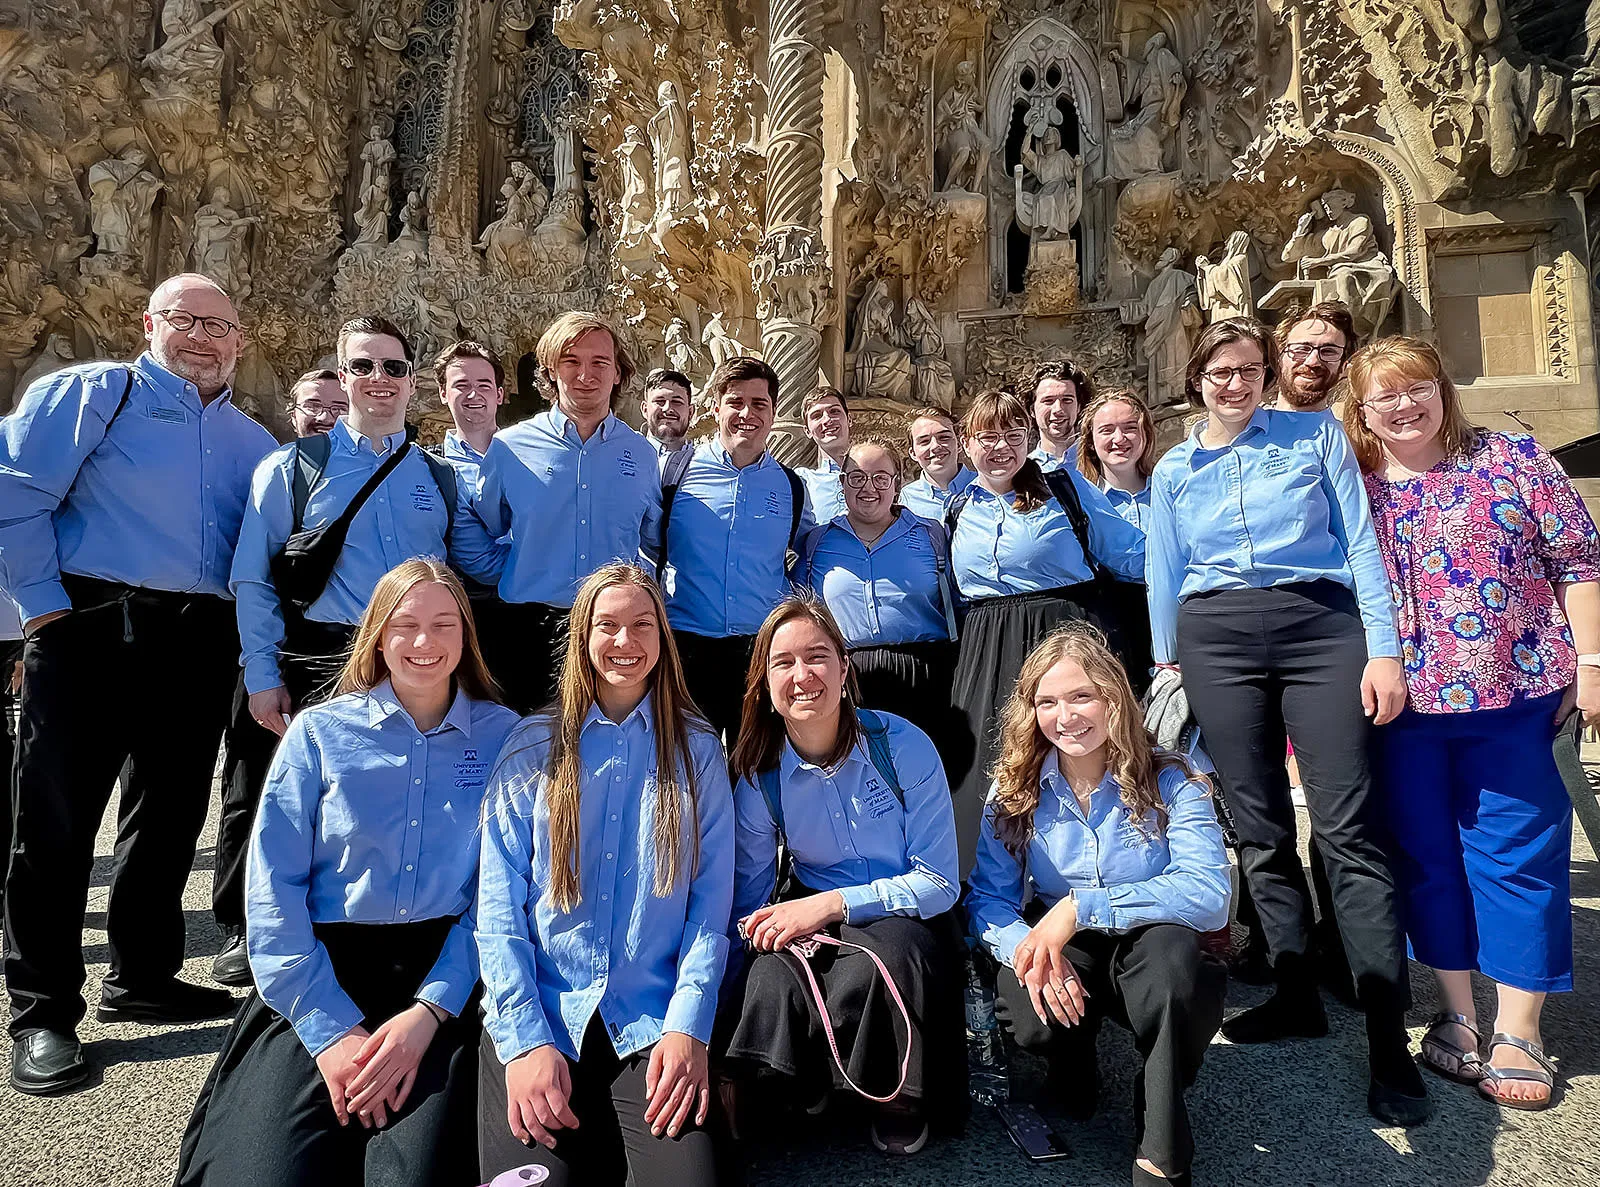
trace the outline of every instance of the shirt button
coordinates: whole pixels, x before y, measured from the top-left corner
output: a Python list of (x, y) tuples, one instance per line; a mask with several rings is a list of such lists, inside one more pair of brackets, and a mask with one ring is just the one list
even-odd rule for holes
[(605, 855), (606, 860), (614, 860), (614, 854), (609, 852), (608, 851)]
[(618, 820), (618, 816), (615, 814), (610, 815), (610, 820), (614, 822)]
[(602, 901), (608, 901), (610, 895), (602, 893), (601, 897)]
[(584, 519), (580, 519), (580, 526), (586, 526), (588, 520)]
[(386, 497), (379, 497), (377, 503), (382, 504), (386, 503)]
[(422, 785), (422, 779), (417, 777), (414, 781), (414, 785)]
[(414, 828), (418, 826), (418, 822), (415, 818), (410, 821), (410, 826)]
[(406, 871), (410, 872), (414, 870), (414, 865), (409, 863), (405, 867)]
[(589, 489), (589, 485), (586, 483), (581, 484), (581, 489), (585, 490)]
[(403, 908), (399, 910), (399, 914), (404, 917), (408, 913), (406, 909)]
[(393, 537), (389, 535), (385, 535), (384, 540), (387, 542), (391, 542)]
[(423, 744), (423, 739), (419, 738), (414, 739), (414, 744), (419, 746)]

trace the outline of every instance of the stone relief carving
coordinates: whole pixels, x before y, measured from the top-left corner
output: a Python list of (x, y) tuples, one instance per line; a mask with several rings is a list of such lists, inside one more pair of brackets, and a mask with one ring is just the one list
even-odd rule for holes
[(1282, 263), (1296, 265), (1296, 289), (1309, 289), (1310, 301), (1340, 300), (1351, 309), (1359, 334), (1369, 335), (1384, 323), (1397, 286), (1394, 269), (1378, 243), (1370, 218), (1353, 212), (1354, 196), (1344, 189), (1329, 190), (1302, 215), (1282, 253)]
[(659, 109), (649, 122), (648, 129), (654, 151), (654, 169), (655, 219), (659, 232), (693, 209), (693, 199), (689, 162), (691, 151), (689, 122), (675, 82), (666, 79), (657, 90)]
[(261, 224), (260, 216), (242, 215), (230, 206), (231, 195), (227, 189), (219, 186), (212, 191), (210, 201), (196, 210), (193, 221), (194, 231), (193, 268), (217, 282), (229, 294), (241, 300), (247, 299), (251, 293), (248, 241), (251, 229)]
[(953, 370), (947, 358), (944, 338), (931, 311), (920, 297), (912, 297), (906, 303), (906, 310), (901, 329), (908, 343), (913, 369), (913, 397), (918, 404), (952, 410), (955, 404), (957, 388)]
[(857, 307), (854, 337), (851, 341), (853, 394), (865, 397), (878, 397), (905, 402), (911, 397), (915, 372), (911, 356), (903, 341), (902, 329), (895, 320), (895, 310), (887, 281), (879, 280), (872, 283)]
[(1194, 276), (1181, 267), (1182, 253), (1175, 247), (1164, 252), (1157, 262), (1157, 270), (1140, 299), (1123, 303), (1120, 312), (1126, 324), (1142, 324), (1144, 332), (1143, 354), (1147, 362), (1146, 390), (1153, 405), (1175, 403), (1183, 398), (1185, 369), (1195, 335), (1203, 320), (1197, 300)]
[(982, 102), (976, 84), (976, 71), (972, 61), (964, 60), (956, 66), (956, 81), (939, 105), (936, 122), (940, 150), (946, 160), (941, 189), (977, 193), (986, 177), (993, 145), (979, 123), (982, 110)]
[(1249, 232), (1240, 230), (1230, 235), (1219, 258), (1214, 264), (1204, 255), (1195, 260), (1197, 299), (1209, 323), (1234, 317), (1254, 317), (1256, 311), (1252, 291), (1249, 256), (1251, 244)]

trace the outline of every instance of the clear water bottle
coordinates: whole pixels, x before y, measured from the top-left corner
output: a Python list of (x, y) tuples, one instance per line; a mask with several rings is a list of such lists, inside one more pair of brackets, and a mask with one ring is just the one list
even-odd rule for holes
[(1010, 1096), (1004, 1044), (995, 1013), (995, 998), (993, 982), (986, 974), (986, 960), (969, 945), (966, 964), (965, 1004), (970, 1096), (979, 1105), (992, 1106), (1006, 1102)]

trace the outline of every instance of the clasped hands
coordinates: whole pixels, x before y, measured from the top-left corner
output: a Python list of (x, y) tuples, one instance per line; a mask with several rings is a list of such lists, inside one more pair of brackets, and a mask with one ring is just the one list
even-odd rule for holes
[(1085, 1016), (1088, 991), (1064, 951), (1078, 929), (1077, 901), (1069, 894), (1052, 907), (1032, 928), (1014, 950), (1011, 969), (1026, 990), (1035, 1013), (1046, 1025), (1053, 1020), (1067, 1027), (1076, 1025)]
[(326, 1085), (340, 1126), (347, 1125), (353, 1113), (364, 1128), (381, 1128), (402, 1108), (414, 1084), (419, 1064), (441, 1023), (429, 1006), (417, 1001), (370, 1033), (361, 1025), (354, 1028), (315, 1058)]
[(794, 941), (804, 939), (844, 920), (845, 911), (843, 898), (838, 891), (828, 891), (802, 898), (761, 907), (740, 921), (741, 932), (754, 949), (764, 952), (779, 951)]

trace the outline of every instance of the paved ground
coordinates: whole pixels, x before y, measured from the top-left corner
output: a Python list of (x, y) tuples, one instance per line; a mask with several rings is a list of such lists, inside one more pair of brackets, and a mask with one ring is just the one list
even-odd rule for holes
[[(1195, 1183), (1244, 1187), (1397, 1187), (1600, 1183), (1600, 929), (1600, 865), (1580, 833), (1574, 850), (1574, 907), (1580, 991), (1557, 1001), (1546, 1017), (1546, 1043), (1559, 1060), (1566, 1095), (1557, 1110), (1541, 1114), (1504, 1113), (1472, 1092), (1429, 1077), (1438, 1110), (1430, 1124), (1409, 1133), (1375, 1128), (1364, 1110), (1364, 1045), (1357, 1017), (1333, 1004), (1330, 1038), (1267, 1049), (1214, 1043), (1190, 1101), (1199, 1149)], [(97, 1024), (90, 1018), (80, 1031), (96, 1073), (88, 1090), (57, 1100), (35, 1100), (0, 1089), (0, 1187), (164, 1187), (171, 1182), (179, 1136), (227, 1024), (220, 1022), (179, 1029)], [(1102, 1037), (1103, 1108), (1092, 1124), (1060, 1124), (1074, 1152), (1070, 1159), (1038, 1168), (1024, 1162), (990, 1115), (977, 1116), (965, 1140), (939, 1142), (913, 1160), (891, 1163), (874, 1151), (850, 1119), (830, 1117), (785, 1146), (759, 1152), (751, 1176), (754, 1185), (835, 1183), (839, 1187), (1024, 1184), (1120, 1187), (1128, 1182), (1132, 1049), (1125, 1034), (1108, 1025)], [(204, 848), (188, 887), (189, 977), (202, 981), (219, 940), (209, 914), (211, 850)], [(95, 1001), (105, 966), (104, 912), (109, 856), (97, 861), (85, 941), (91, 973), (87, 991)], [(1413, 1038), (1434, 1007), (1425, 979), (1420, 979)], [(1229, 1008), (1257, 1001), (1262, 991), (1235, 986)], [(0, 1035), (0, 1060), (10, 1061), (10, 1044)], [(110, 834), (103, 831), (99, 853), (110, 854)], [(1482, 1017), (1492, 1017), (1491, 1003), (1480, 994)]]

